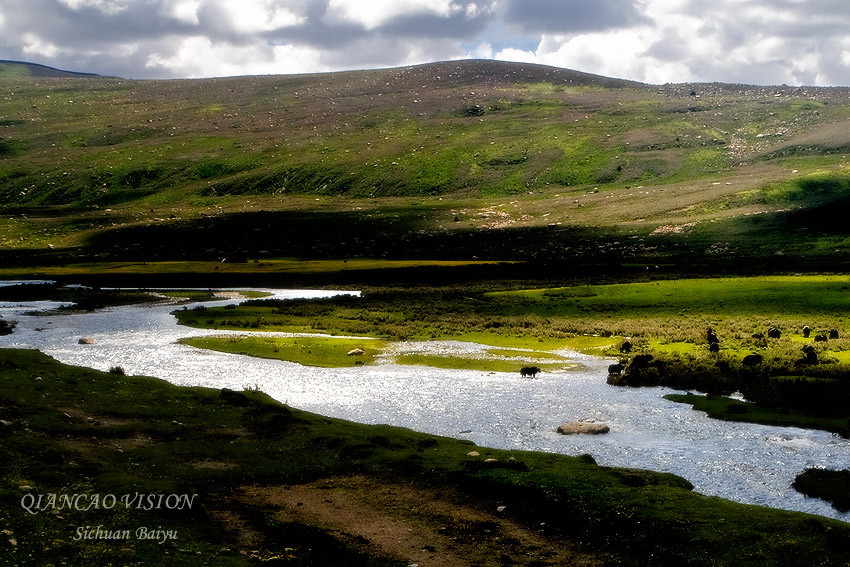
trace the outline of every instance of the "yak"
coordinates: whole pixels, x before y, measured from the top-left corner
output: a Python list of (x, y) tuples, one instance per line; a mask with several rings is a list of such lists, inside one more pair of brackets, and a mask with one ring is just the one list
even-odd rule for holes
[(541, 372), (541, 368), (534, 366), (528, 366), (520, 368), (520, 373), (522, 377), (529, 377), (534, 378), (537, 374)]

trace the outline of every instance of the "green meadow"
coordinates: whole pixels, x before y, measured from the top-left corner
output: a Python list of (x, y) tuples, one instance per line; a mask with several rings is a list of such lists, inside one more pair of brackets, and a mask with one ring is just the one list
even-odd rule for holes
[[(423, 533), (432, 558), (454, 563), (488, 552), (523, 563), (553, 560), (590, 565), (650, 564), (763, 566), (844, 565), (850, 558), (846, 543), (850, 532), (846, 523), (696, 495), (686, 481), (673, 475), (597, 466), (591, 456), (575, 457), (480, 448), (466, 442), (385, 426), (361, 425), (311, 414), (278, 403), (259, 392), (177, 387), (158, 379), (116, 374), (63, 365), (37, 352), (5, 349), (0, 350), (0, 376), (3, 380), (0, 501), (4, 508), (2, 562), (17, 565), (59, 564), (72, 557), (91, 565), (144, 563), (181, 565), (328, 564), (361, 566), (409, 565), (389, 550), (399, 537), (418, 543)], [(124, 506), (26, 511), (21, 503), (26, 496), (42, 494), (126, 494), (193, 494), (192, 508), (151, 510)], [(132, 537), (120, 542), (76, 538), (76, 526), (99, 526), (113, 531), (149, 526), (174, 534), (162, 543)], [(301, 515), (302, 506), (326, 515), (320, 518)], [(377, 521), (386, 535), (373, 532)]]

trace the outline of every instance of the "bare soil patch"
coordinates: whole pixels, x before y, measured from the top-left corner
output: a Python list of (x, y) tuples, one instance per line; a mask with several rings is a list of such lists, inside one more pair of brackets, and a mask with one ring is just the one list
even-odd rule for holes
[(342, 478), (327, 479), (305, 485), (287, 486), (243, 487), (239, 501), (252, 507), (272, 507), (275, 518), (284, 521), (295, 521), (323, 528), (344, 543), (369, 553), (408, 561), (423, 567), (448, 567), (460, 565), (488, 566), (493, 565), (559, 565), (590, 566), (601, 565), (602, 561), (579, 549), (575, 544), (551, 538), (543, 533), (543, 525), (533, 529), (509, 519), (509, 510), (488, 509), (488, 504), (473, 502), (461, 495), (445, 490), (436, 492), (398, 483), (384, 483), (372, 478), (354, 476)]

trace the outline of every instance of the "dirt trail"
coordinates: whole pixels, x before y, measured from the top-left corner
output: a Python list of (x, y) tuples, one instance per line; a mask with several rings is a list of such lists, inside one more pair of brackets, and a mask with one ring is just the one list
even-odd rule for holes
[(350, 546), (371, 554), (404, 560), (422, 567), (491, 566), (499, 565), (574, 566), (589, 567), (603, 564), (601, 560), (577, 549), (575, 545), (551, 539), (538, 530), (529, 529), (505, 517), (510, 511), (486, 510), (460, 495), (446, 491), (434, 492), (401, 484), (388, 484), (360, 476), (326, 480), (298, 486), (244, 487), (239, 500), (252, 507), (273, 506), (275, 518), (284, 521), (295, 521), (323, 528), (339, 540)]

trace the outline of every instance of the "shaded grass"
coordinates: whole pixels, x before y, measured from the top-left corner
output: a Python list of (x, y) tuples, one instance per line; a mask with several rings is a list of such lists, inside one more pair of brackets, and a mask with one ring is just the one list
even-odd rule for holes
[(818, 429), (838, 433), (846, 437), (850, 434), (850, 420), (846, 417), (827, 417), (814, 413), (784, 408), (771, 407), (755, 403), (741, 401), (721, 396), (700, 396), (689, 393), (685, 395), (669, 394), (663, 397), (668, 400), (692, 405), (694, 410), (706, 412), (709, 417), (722, 420), (811, 429)]
[[(270, 521), (271, 509), (247, 506), (236, 500), (234, 491), (245, 484), (282, 486), (354, 474), (367, 475), (430, 490), (456, 489), (478, 508), (504, 505), (513, 522), (537, 531), (546, 522), (546, 535), (555, 546), (566, 543), (602, 554), (615, 564), (807, 566), (812, 564), (843, 565), (849, 560), (848, 525), (827, 519), (739, 504), (692, 493), (687, 482), (672, 475), (595, 466), (586, 459), (547, 454), (481, 449), (484, 457), (498, 459), (494, 465), (467, 456), (471, 444), (385, 426), (367, 426), (326, 418), (282, 406), (258, 392), (246, 391), (241, 397), (206, 388), (180, 388), (156, 379), (122, 376), (61, 365), (34, 351), (0, 350), (0, 375), (4, 383), (0, 413), (7, 422), (0, 437), (3, 465), (0, 499), (7, 513), (2, 521), (19, 545), (2, 549), (3, 561), (21, 565), (41, 565), (71, 560), (92, 565), (138, 561), (187, 565), (249, 565), (250, 559), (238, 551), (258, 550), (263, 558), (288, 553), (290, 565), (310, 565), (316, 545), (332, 553), (334, 565), (398, 564), (343, 545), (318, 526), (288, 526)], [(38, 493), (196, 492), (198, 505), (191, 513), (132, 510), (67, 511), (61, 518), (53, 514), (27, 515), (19, 505), (26, 484)], [(121, 543), (74, 541), (74, 525), (100, 525), (131, 528), (151, 524), (178, 531), (178, 542), (164, 545), (134, 540)], [(238, 542), (241, 534), (213, 520), (218, 509), (248, 516), (259, 540), (250, 547)], [(234, 463), (229, 467), (197, 467), (198, 462)], [(506, 466), (509, 456), (520, 460), (524, 467)]]
[(793, 485), (796, 490), (808, 496), (819, 498), (830, 502), (835, 509), (844, 512), (850, 511), (850, 469), (839, 470), (808, 469), (796, 477)]
[[(244, 257), (241, 261), (214, 261), (134, 262), (97, 262), (56, 266), (43, 266), (38, 268), (38, 273), (48, 277), (108, 274), (136, 274), (140, 275), (153, 274), (222, 273), (253, 274), (284, 273), (298, 273), (307, 272), (314, 273), (364, 270), (399, 269), (415, 267), (449, 267), (493, 264), (487, 261), (411, 260), (388, 260), (359, 258), (331, 260), (301, 260), (293, 258), (285, 259), (264, 258), (256, 261), (247, 261)], [(7, 278), (27, 276), (32, 274), (32, 269), (8, 267), (0, 267), (0, 276)]]

